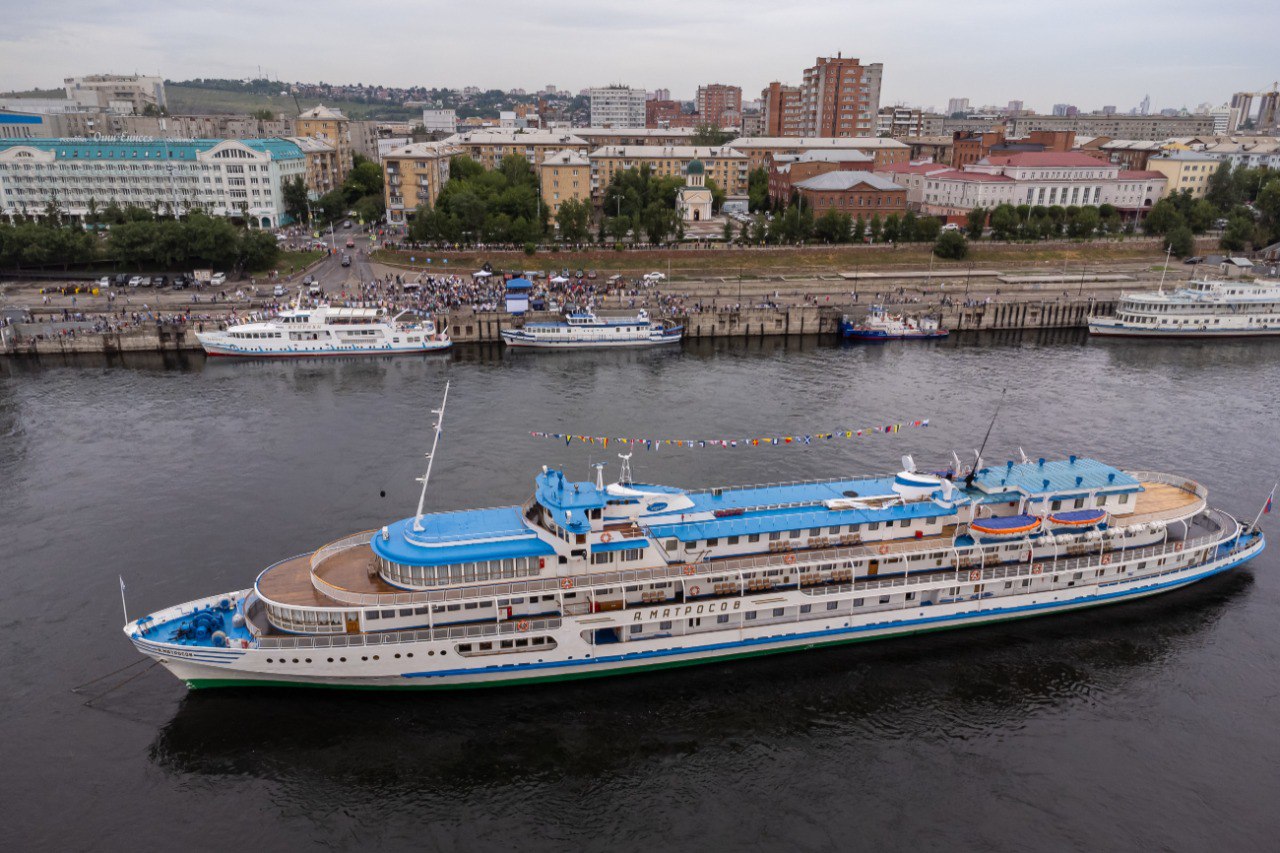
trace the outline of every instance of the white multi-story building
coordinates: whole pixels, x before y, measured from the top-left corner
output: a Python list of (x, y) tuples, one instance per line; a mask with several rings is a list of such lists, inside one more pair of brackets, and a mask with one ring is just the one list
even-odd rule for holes
[(81, 77), (69, 77), (64, 79), (64, 83), (67, 99), (87, 109), (100, 109), (119, 114), (141, 114), (149, 105), (159, 110), (167, 107), (167, 103), (163, 78), (156, 76), (128, 75), (90, 75)]
[(452, 134), (457, 132), (457, 115), (455, 109), (423, 109), (423, 126), (428, 133), (443, 133)]
[(899, 164), (876, 169), (876, 173), (908, 188), (908, 205), (926, 215), (959, 216), (976, 207), (992, 208), (1001, 204), (1061, 207), (1111, 204), (1131, 215), (1140, 215), (1164, 195), (1169, 180), (1160, 172), (1123, 170), (1120, 166), (1084, 154), (1051, 152), (1023, 152), (1009, 155), (993, 155), (957, 171), (933, 164)]
[(645, 90), (623, 86), (610, 86), (590, 89), (590, 122), (592, 127), (629, 127), (640, 128), (645, 127), (645, 110), (646, 94)]
[(218, 140), (162, 140), (142, 138), (0, 140), (0, 215), (8, 217), (39, 213), (52, 204), (66, 216), (85, 218), (92, 208), (101, 211), (112, 203), (180, 214), (197, 209), (213, 215), (243, 218), (256, 226), (273, 227), (288, 221), (284, 207), (282, 185), (294, 177), (307, 178), (305, 154), (296, 143), (282, 139)]
[(1217, 160), (1230, 162), (1233, 167), (1264, 168), (1275, 171), (1280, 169), (1280, 139), (1257, 137), (1242, 137), (1235, 139), (1226, 139), (1206, 145), (1201, 153)]

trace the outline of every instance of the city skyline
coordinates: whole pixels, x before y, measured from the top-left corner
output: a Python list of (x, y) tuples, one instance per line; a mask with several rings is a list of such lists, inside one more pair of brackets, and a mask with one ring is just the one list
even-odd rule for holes
[[(353, 43), (353, 27), (341, 23), (352, 7), (322, 0), (309, 4), (307, 14), (229, 0), (215, 11), (142, 5), (109, 10), (87, 0), (69, 0), (55, 20), (32, 7), (15, 9), (0, 43), (7, 61), (0, 77), (2, 89), (57, 88), (65, 76), (87, 73), (158, 73), (169, 79), (267, 77), (296, 81), (536, 91), (548, 83), (571, 91), (617, 83), (653, 90), (666, 87), (682, 100), (692, 99), (698, 85), (714, 81), (742, 86), (744, 100), (754, 100), (771, 80), (798, 84), (797, 73), (820, 56), (842, 55), (885, 64), (882, 103), (944, 108), (950, 98), (968, 98), (973, 107), (1019, 100), (1041, 113), (1056, 103), (1073, 103), (1086, 112), (1113, 103), (1124, 113), (1150, 93), (1153, 110), (1223, 103), (1236, 91), (1265, 89), (1280, 73), (1262, 65), (1269, 18), (1280, 25), (1280, 14), (1249, 0), (1225, 0), (1214, 7), (1215, 24), (1237, 34), (1230, 40), (1206, 41), (1202, 36), (1203, 5), (1175, 0), (1155, 14), (1088, 0), (1071, 4), (1062, 16), (980, 0), (966, 7), (972, 35), (960, 34), (939, 0), (916, 0), (905, 8), (858, 8), (823, 2), (797, 7), (751, 0), (734, 3), (712, 0), (696, 6), (657, 0), (638, 12), (602, 8), (577, 0), (556, 0), (533, 8), (501, 0), (484, 0), (474, 7), (485, 29), (477, 36), (499, 47), (477, 50), (476, 40), (460, 35), (422, 37), (446, 6), (436, 1), (414, 6), (397, 0), (375, 0), (359, 7), (359, 17), (372, 23), (395, 17), (403, 26), (374, 29), (378, 51)], [(583, 60), (573, 44), (602, 45), (625, 37), (635, 49), (608, 50), (599, 64)], [(978, 61), (965, 38), (979, 39), (990, 61)], [(814, 37), (817, 30), (858, 33), (848, 38)], [(294, 33), (289, 46), (279, 45), (280, 32)], [(563, 54), (546, 51), (544, 44), (560, 44)], [(680, 57), (680, 64), (658, 61), (665, 55)], [(1150, 38), (1133, 39), (1147, 26)], [(767, 51), (754, 46), (767, 38)]]

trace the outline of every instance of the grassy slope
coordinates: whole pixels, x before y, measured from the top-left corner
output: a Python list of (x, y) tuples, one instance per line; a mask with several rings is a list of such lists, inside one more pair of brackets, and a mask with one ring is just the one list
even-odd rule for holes
[[(241, 114), (264, 108), (271, 109), (289, 119), (298, 113), (292, 95), (278, 95), (262, 96), (244, 92), (233, 92), (184, 86), (171, 85), (166, 87), (169, 109), (173, 114)], [(421, 115), (417, 112), (386, 106), (343, 101), (337, 101), (324, 104), (340, 110), (350, 118), (357, 119), (403, 115)], [(304, 110), (316, 105), (300, 98), (299, 102)]]

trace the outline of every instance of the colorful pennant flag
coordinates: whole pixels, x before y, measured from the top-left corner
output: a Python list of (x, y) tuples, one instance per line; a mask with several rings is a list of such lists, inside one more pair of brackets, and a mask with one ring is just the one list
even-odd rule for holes
[(662, 446), (692, 449), (754, 447), (798, 444), (812, 445), (814, 439), (829, 440), (833, 438), (853, 439), (874, 434), (895, 434), (906, 428), (926, 428), (931, 423), (927, 418), (908, 422), (857, 429), (842, 428), (833, 431), (799, 435), (761, 436), (732, 438), (688, 439), (592, 436), (553, 432), (531, 431), (530, 436), (536, 438), (562, 440), (569, 447), (574, 441), (607, 447), (611, 441), (629, 447), (642, 446), (651, 451), (656, 451)]

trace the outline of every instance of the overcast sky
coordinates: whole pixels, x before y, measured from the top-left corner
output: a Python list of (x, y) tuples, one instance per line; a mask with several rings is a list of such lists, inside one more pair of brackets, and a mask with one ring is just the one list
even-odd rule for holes
[(1149, 92), (1154, 108), (1222, 104), (1235, 90), (1261, 91), (1280, 76), (1280, 3), (1270, 0), (1163, 0), (1157, 4), (1104, 0), (883, 0), (873, 3), (850, 0), (648, 0), (616, 4), (605, 0), (309, 0), (302, 2), (135, 0), (127, 4), (85, 0), (25, 4), (10, 0), (0, 32), (0, 90), (55, 86), (66, 76), (93, 73), (158, 73), (170, 79), (266, 75), (285, 80), (538, 90), (548, 83), (571, 90), (619, 82), (651, 90), (668, 87), (676, 98), (691, 99), (699, 82), (739, 83), (750, 100), (772, 79), (796, 84), (816, 56), (838, 53), (885, 65), (882, 103), (944, 107), (950, 97), (968, 97), (974, 106), (1020, 99), (1039, 111), (1063, 101), (1091, 110), (1112, 103), (1125, 112)]

